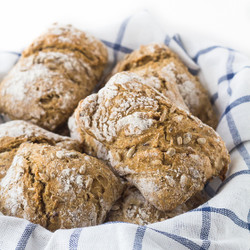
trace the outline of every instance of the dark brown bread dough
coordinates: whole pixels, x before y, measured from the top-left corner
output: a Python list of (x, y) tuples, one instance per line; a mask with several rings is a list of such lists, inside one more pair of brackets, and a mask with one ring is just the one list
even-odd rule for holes
[(46, 145), (27, 143), (23, 143), (19, 148), (6, 175), (0, 182), (0, 211), (5, 215), (20, 217), (42, 226), (52, 231), (62, 228), (71, 228), (98, 225), (104, 221), (107, 213), (116, 200), (120, 197), (123, 187), (120, 181), (104, 163), (93, 157), (71, 150), (71, 151), (57, 147)]
[(95, 38), (71, 26), (61, 26), (55, 25), (34, 41), (23, 53), (19, 61), (0, 84), (0, 112), (6, 114), (12, 119), (19, 119), (29, 121), (49, 130), (54, 131), (65, 124), (80, 100), (91, 93), (100, 79), (107, 61), (107, 51), (105, 46)]

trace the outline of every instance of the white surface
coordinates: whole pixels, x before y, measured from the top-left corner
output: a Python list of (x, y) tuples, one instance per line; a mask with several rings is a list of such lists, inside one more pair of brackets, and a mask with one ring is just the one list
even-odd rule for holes
[(166, 31), (170, 33), (180, 33), (184, 38), (196, 35), (206, 37), (224, 45), (234, 48), (250, 56), (250, 0), (211, 0), (207, 1), (195, 0), (107, 0), (87, 0), (80, 1), (74, 0), (69, 1), (57, 0), (45, 0), (41, 1), (23, 0), (14, 0), (2, 1), (0, 3), (1, 16), (0, 14), (0, 29), (1, 33), (0, 46), (0, 50), (19, 50), (26, 46), (48, 26), (54, 22), (71, 23), (83, 29), (88, 30), (90, 26), (92, 31), (110, 23), (119, 21), (135, 12), (136, 10), (145, 9), (149, 10), (156, 18), (159, 22), (164, 24)]

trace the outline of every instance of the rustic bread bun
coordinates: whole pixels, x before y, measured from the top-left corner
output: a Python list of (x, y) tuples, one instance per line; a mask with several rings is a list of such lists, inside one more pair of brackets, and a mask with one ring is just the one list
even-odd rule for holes
[[(142, 78), (132, 72), (123, 72), (115, 75), (110, 80), (97, 94), (92, 94), (80, 102), (75, 112), (77, 123), (81, 130), (86, 144), (96, 151), (95, 153), (100, 158), (107, 161), (120, 176), (124, 176), (129, 182), (138, 188), (146, 200), (160, 210), (171, 210), (183, 203), (196, 193), (203, 189), (205, 183), (214, 176), (219, 176), (223, 178), (230, 160), (228, 152), (223, 141), (215, 131), (185, 110), (180, 108), (153, 88), (147, 85)], [(88, 134), (89, 140), (87, 139), (86, 134)]]
[(22, 143), (26, 142), (41, 143), (59, 146), (69, 150), (73, 149), (81, 152), (81, 145), (79, 142), (68, 137), (58, 135), (41, 128), (28, 122), (16, 120), (17, 121), (11, 121), (0, 125), (0, 180), (5, 176), (6, 172), (10, 166), (15, 155), (18, 149)]
[(6, 114), (12, 119), (19, 119), (29, 121), (49, 130), (54, 131), (65, 124), (80, 100), (91, 93), (100, 79), (107, 61), (107, 51), (105, 46), (95, 38), (71, 26), (61, 26), (55, 25), (34, 41), (23, 53), (19, 61), (0, 84), (0, 112)]
[[(199, 81), (198, 78), (193, 76), (177, 55), (166, 46), (162, 44), (149, 44), (151, 45), (142, 46), (137, 50), (128, 55), (120, 62), (117, 65), (113, 71), (113, 74), (123, 71), (129, 71), (134, 72), (141, 76), (145, 77), (147, 82), (152, 84), (155, 88), (176, 104), (176, 105), (185, 109), (185, 104), (193, 115), (198, 117), (202, 121), (215, 129), (217, 127), (218, 121), (209, 99), (208, 93)], [(178, 88), (179, 92), (177, 95), (175, 87)]]
[(120, 197), (122, 190), (122, 185), (120, 181), (104, 163), (97, 159), (75, 151), (71, 151), (48, 145), (44, 145), (28, 143), (23, 143), (16, 153), (12, 163), (6, 175), (0, 182), (0, 211), (5, 215), (20, 217), (42, 226), (52, 231), (62, 228), (69, 228), (91, 226), (100, 224), (104, 221), (107, 213), (115, 201)]
[(174, 210), (168, 211), (161, 211), (157, 209), (148, 202), (145, 199), (141, 194), (137, 188), (133, 187), (128, 187), (125, 191), (120, 199), (112, 206), (111, 210), (108, 214), (106, 221), (120, 221), (142, 225), (145, 225), (153, 223), (162, 221), (176, 216), (195, 208), (204, 203), (208, 200), (208, 197), (204, 191), (199, 192), (184, 203), (178, 206)]

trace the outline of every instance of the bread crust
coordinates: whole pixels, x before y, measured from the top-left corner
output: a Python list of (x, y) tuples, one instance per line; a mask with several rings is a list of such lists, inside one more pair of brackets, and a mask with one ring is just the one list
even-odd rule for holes
[(11, 121), (0, 125), (0, 181), (6, 174), (7, 170), (8, 170), (17, 151), (21, 144), (25, 142), (31, 142), (39, 144), (47, 144), (64, 148), (70, 150), (82, 151), (81, 145), (79, 142), (68, 137), (58, 135), (41, 128), (28, 122), (24, 121), (14, 120), (16, 121)]
[(68, 117), (72, 114), (79, 101), (91, 93), (100, 79), (107, 61), (107, 51), (105, 46), (95, 38), (71, 26), (61, 26), (55, 25), (37, 39), (23, 52), (21, 57), (18, 62), (0, 84), (0, 112), (7, 114), (12, 119), (19, 119), (29, 121), (51, 131), (55, 131), (59, 127), (63, 126), (67, 121)]
[(204, 203), (208, 200), (208, 197), (204, 191), (199, 192), (184, 203), (178, 206), (174, 210), (168, 211), (161, 211), (157, 209), (148, 202), (145, 199), (141, 194), (137, 188), (133, 187), (128, 187), (125, 191), (120, 199), (112, 206), (111, 210), (108, 214), (106, 221), (120, 221), (142, 225), (145, 225), (153, 223), (162, 221), (176, 216), (195, 208)]
[(113, 76), (103, 89), (81, 101), (76, 110), (76, 121), (83, 134), (88, 134), (89, 139), (84, 142), (102, 159), (107, 160), (116, 172), (138, 188), (146, 200), (160, 210), (164, 211), (173, 209), (187, 200), (196, 193), (203, 189), (205, 183), (214, 176), (219, 176), (223, 178), (230, 161), (229, 155), (224, 143), (217, 133), (209, 126), (205, 124), (185, 110), (178, 107), (167, 98), (152, 87), (145, 84), (144, 79), (131, 72), (122, 72)]
[(154, 43), (156, 44), (143, 45), (137, 50), (128, 55), (121, 61), (115, 67), (112, 74), (123, 71), (130, 71), (146, 78), (148, 83), (149, 82), (155, 86), (157, 85), (153, 82), (158, 82), (158, 86), (157, 90), (161, 92), (178, 106), (185, 109), (189, 109), (191, 113), (202, 121), (215, 129), (218, 123), (218, 120), (210, 102), (208, 93), (199, 81), (197, 77), (193, 76), (188, 70), (188, 69), (175, 53), (169, 49), (166, 45)]
[(93, 157), (71, 150), (71, 151), (54, 146), (28, 143), (23, 143), (19, 148), (7, 173), (0, 183), (0, 210), (5, 215), (20, 217), (42, 226), (52, 231), (62, 228), (71, 228), (98, 225), (104, 221), (107, 213), (116, 200), (120, 197), (123, 188), (121, 182), (103, 162)]

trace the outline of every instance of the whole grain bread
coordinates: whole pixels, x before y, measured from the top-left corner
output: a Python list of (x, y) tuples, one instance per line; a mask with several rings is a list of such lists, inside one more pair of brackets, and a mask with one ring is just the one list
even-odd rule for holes
[(19, 148), (6, 175), (0, 182), (0, 210), (4, 215), (20, 217), (42, 226), (52, 231), (62, 228), (69, 228), (91, 226), (100, 224), (104, 221), (107, 213), (115, 201), (120, 197), (123, 187), (120, 181), (104, 163), (93, 157), (72, 150), (71, 151), (54, 146), (28, 143), (23, 143)]
[(68, 137), (58, 135), (41, 128), (28, 122), (24, 121), (14, 120), (16, 121), (11, 121), (0, 125), (0, 180), (5, 176), (6, 172), (10, 166), (15, 155), (18, 149), (22, 143), (27, 142), (31, 142), (39, 144), (47, 144), (64, 148), (69, 150), (73, 149), (74, 150), (81, 151), (82, 149), (81, 145), (79, 142)]
[(145, 199), (141, 194), (137, 188), (133, 187), (128, 187), (125, 191), (120, 199), (112, 206), (111, 210), (108, 214), (106, 221), (120, 221), (142, 225), (145, 225), (153, 223), (162, 221), (176, 216), (195, 208), (204, 203), (208, 200), (208, 196), (206, 195), (205, 191), (201, 191), (193, 196), (186, 202), (178, 206), (174, 210), (168, 211), (161, 211), (157, 209), (148, 202)]
[[(209, 95), (198, 79), (189, 72), (188, 69), (175, 53), (169, 49), (165, 44), (154, 44), (144, 45), (130, 54), (126, 55), (124, 59), (118, 63), (114, 69), (112, 74), (123, 71), (130, 71), (146, 78), (146, 82), (151, 83), (155, 88), (166, 96), (178, 106), (185, 109), (185, 104), (193, 115), (198, 117), (202, 121), (215, 129), (218, 123), (218, 120), (210, 102)], [(176, 88), (180, 91), (177, 94)]]
[(230, 160), (229, 155), (224, 143), (218, 134), (209, 126), (205, 124), (185, 110), (178, 107), (167, 98), (152, 87), (145, 84), (144, 79), (131, 72), (123, 72), (115, 75), (110, 80), (97, 94), (92, 94), (80, 102), (76, 111), (76, 121), (84, 136), (85, 144), (91, 148), (99, 158), (108, 161), (114, 170), (138, 188), (146, 200), (160, 210), (171, 210), (183, 203), (196, 193), (203, 189), (206, 182), (214, 176), (219, 176), (223, 179)]
[(0, 84), (0, 113), (4, 113), (12, 119), (19, 119), (29, 121), (49, 130), (54, 131), (65, 124), (80, 100), (91, 93), (100, 79), (107, 61), (107, 50), (104, 44), (95, 38), (69, 25), (65, 26), (54, 25), (45, 33), (36, 39), (27, 49), (23, 51), (22, 55), (18, 62)]

